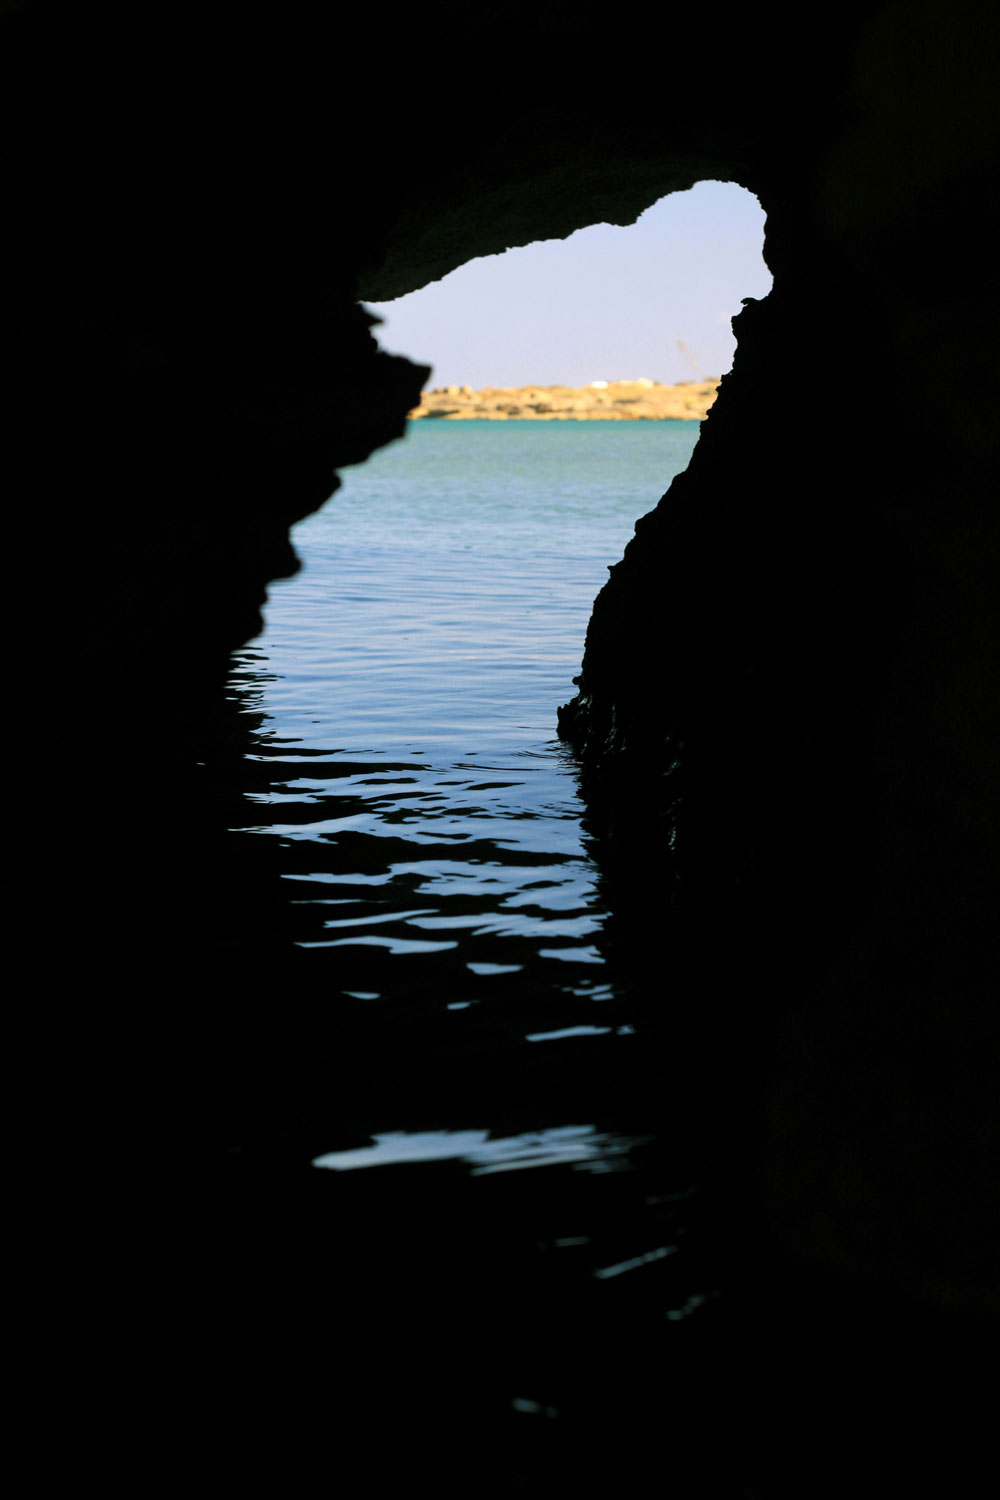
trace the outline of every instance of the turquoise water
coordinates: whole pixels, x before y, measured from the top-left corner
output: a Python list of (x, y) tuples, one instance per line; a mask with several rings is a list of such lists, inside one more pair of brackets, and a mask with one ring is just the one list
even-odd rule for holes
[(630, 538), (637, 518), (654, 506), (674, 475), (686, 466), (698, 434), (697, 423), (504, 422), (412, 423), (406, 437), (345, 474), (343, 487), (322, 511), (296, 528), (293, 539), (304, 565), (297, 578), (272, 585), (261, 648), (277, 681), (268, 686), (264, 701), (276, 733), (352, 753), (417, 754), (436, 759), (541, 753), (554, 739), (556, 705), (571, 697), (593, 599)]
[[(330, 987), (347, 1001), (446, 1019), (451, 1046), (477, 1052), (497, 1038), (519, 1050), (629, 1038), (633, 1028), (600, 946), (606, 914), (584, 830), (574, 760), (555, 735), (556, 708), (572, 695), (593, 598), (643, 515), (688, 461), (699, 431), (694, 423), (413, 423), (406, 438), (346, 475), (342, 490), (293, 534), (303, 569), (271, 589), (264, 635), (237, 658), (237, 683), (249, 710), (264, 716), (257, 760), (266, 784), (248, 792), (247, 827), (277, 846), (298, 948), (329, 956)], [(591, 1119), (561, 1118), (541, 1099), (524, 1141), (503, 1101), (489, 1118), (450, 1117), (443, 1102), (435, 1136), (417, 1119), (375, 1136), (365, 1155), (345, 1163), (333, 1138), (323, 1164), (337, 1166), (456, 1157), (481, 1170), (492, 1149), (503, 1162), (598, 1161), (622, 1156), (622, 1133), (596, 1130)], [(478, 1129), (474, 1151), (461, 1130)]]
[(389, 1477), (373, 1478), (372, 1494), (412, 1494), (408, 1454), (444, 1495), (506, 1495), (573, 1496), (587, 1492), (594, 1463), (610, 1470), (601, 1494), (641, 1492), (643, 1470), (663, 1452), (703, 1468), (716, 1424), (721, 1275), (702, 1226), (712, 1221), (715, 1115), (738, 1108), (716, 1045), (685, 1037), (674, 1008), (630, 974), (605, 877), (593, 852), (574, 759), (556, 737), (556, 708), (572, 694), (594, 596), (634, 530), (688, 460), (699, 431), (692, 423), (427, 423), (346, 476), (341, 491), (293, 535), (303, 569), (271, 590), (265, 633), (236, 658), (230, 693), (252, 744), (230, 821), (237, 939), (260, 983), (251, 1007), (243, 985), (234, 1000), (230, 1162), (246, 1165), (248, 1230), (292, 1213), (293, 1294), (319, 1351), (297, 1397), (312, 1434), (334, 1432), (332, 1456), (375, 1434)]

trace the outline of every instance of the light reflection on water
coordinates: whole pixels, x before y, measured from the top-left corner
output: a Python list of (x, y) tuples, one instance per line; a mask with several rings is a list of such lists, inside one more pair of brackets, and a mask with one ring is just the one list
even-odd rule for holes
[(492, 1138), (488, 1129), (408, 1133), (398, 1132), (375, 1135), (373, 1146), (326, 1154), (316, 1159), (313, 1166), (340, 1171), (405, 1163), (459, 1159), (473, 1168), (476, 1175), (517, 1168), (572, 1164), (576, 1166), (603, 1169), (609, 1158), (624, 1155), (635, 1142), (597, 1132), (592, 1125), (570, 1125), (508, 1137)]
[[(319, 1225), (311, 1278), (296, 1265), (309, 1320), (333, 1310), (328, 1343), (346, 1371), (334, 1404), (345, 1428), (363, 1429), (372, 1392), (392, 1391), (393, 1422), (411, 1412), (410, 1437), (448, 1445), (464, 1429), (470, 1451), (507, 1453), (518, 1475), (539, 1461), (504, 1424), (542, 1414), (591, 1434), (626, 1423), (660, 1445), (660, 1388), (641, 1394), (619, 1372), (659, 1362), (686, 1393), (691, 1365), (661, 1348), (712, 1295), (716, 1274), (692, 1228), (692, 1183), (699, 1183), (697, 1129), (680, 1122), (703, 1090), (683, 1051), (660, 1040), (615, 956), (601, 874), (591, 854), (573, 758), (553, 735), (557, 705), (571, 697), (593, 599), (634, 528), (690, 454), (697, 431), (681, 424), (467, 424), (417, 427), (407, 440), (353, 473), (328, 508), (296, 531), (303, 571), (273, 589), (265, 635), (235, 659), (231, 700), (253, 742), (228, 819), (236, 865), (267, 891), (234, 920), (235, 941), (262, 951), (260, 1012), (240, 1010), (230, 1160), (263, 1159), (266, 1188), (246, 1168), (251, 1218), (274, 1184), (277, 1223), (300, 1191)], [(707, 1409), (716, 1355), (707, 1338), (703, 1378), (678, 1424)]]
[[(607, 963), (601, 945), (606, 912), (584, 830), (574, 761), (553, 733), (557, 705), (571, 697), (593, 598), (630, 538), (636, 518), (654, 505), (671, 477), (685, 466), (697, 436), (695, 424), (463, 424), (414, 426), (406, 439), (350, 473), (333, 501), (294, 533), (303, 570), (272, 588), (265, 635), (234, 662), (233, 692), (259, 725), (239, 828), (277, 848), (293, 943), (317, 961), (328, 955), (330, 982), (346, 1003), (385, 1007), (444, 1026), (456, 1060), (496, 1045), (551, 1055), (557, 1071), (573, 1070), (564, 1053), (627, 1047), (632, 1033), (626, 989)], [(553, 1121), (545, 1068), (520, 1081), (529, 1096), (510, 1100), (511, 1114), (535, 1110), (533, 1138), (548, 1142), (541, 1154), (517, 1148), (505, 1164), (624, 1157), (627, 1135)], [(375, 1135), (375, 1145), (350, 1154), (353, 1167), (385, 1161), (392, 1141), (401, 1161), (427, 1161), (412, 1145), (431, 1137), (414, 1130)], [(494, 1157), (501, 1141), (526, 1141), (501, 1112), (486, 1122)], [(456, 1145), (447, 1096), (439, 1098), (440, 1140)], [(323, 1164), (342, 1162), (333, 1139)]]

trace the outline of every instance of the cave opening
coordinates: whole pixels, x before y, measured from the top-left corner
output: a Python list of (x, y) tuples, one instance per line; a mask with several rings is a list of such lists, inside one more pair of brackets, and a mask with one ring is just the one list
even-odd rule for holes
[[(723, 1046), (696, 1047), (669, 1036), (613, 932), (610, 896), (592, 847), (576, 757), (557, 735), (556, 709), (572, 692), (594, 598), (636, 524), (691, 459), (699, 421), (523, 418), (504, 416), (411, 421), (408, 435), (349, 472), (332, 502), (296, 528), (302, 571), (271, 588), (264, 635), (237, 656), (232, 693), (251, 740), (240, 820), (232, 825), (245, 868), (273, 871), (279, 915), (244, 917), (243, 946), (279, 930), (288, 950), (258, 972), (274, 975), (272, 1013), (306, 1015), (307, 1047), (293, 1035), (291, 1064), (269, 1048), (265, 1076), (287, 1076), (296, 1124), (277, 1119), (280, 1153), (311, 1163), (316, 1203), (364, 1202), (346, 1253), (367, 1267), (357, 1305), (410, 1325), (412, 1307), (436, 1304), (446, 1311), (419, 1345), (453, 1357), (453, 1309), (465, 1308), (476, 1333), (457, 1399), (469, 1431), (553, 1411), (580, 1422), (627, 1405), (611, 1376), (629, 1342), (614, 1328), (614, 1295), (640, 1278), (652, 1288), (658, 1327), (671, 1331), (716, 1318), (719, 1273), (690, 1230), (692, 1200), (715, 1169), (721, 1099), (734, 1062)], [(604, 398), (615, 380), (656, 380), (692, 393), (729, 364), (724, 325), (744, 297), (766, 293), (766, 276), (757, 221), (756, 266), (701, 325), (658, 318), (639, 295), (632, 348), (570, 350), (573, 325), (564, 326), (563, 366), (540, 364), (561, 341), (541, 327), (516, 368), (440, 364), (429, 384), (566, 383)], [(423, 1226), (407, 1237), (401, 1265), (385, 1266), (376, 1226), (383, 1215)], [(390, 1372), (398, 1406), (420, 1412), (423, 1386), (406, 1350)], [(383, 340), (420, 360), (439, 356), (391, 316)], [(389, 1379), (367, 1340), (357, 1341), (365, 1389)], [(555, 1301), (538, 1291), (539, 1243), (557, 1266)], [(609, 244), (629, 230), (593, 232), (606, 278)], [(324, 1263), (309, 1297), (337, 1299)], [(270, 1097), (246, 1112), (264, 1135)], [(574, 320), (583, 330), (595, 308), (578, 296)], [(537, 247), (553, 265), (574, 244)], [(478, 291), (479, 307), (498, 307), (499, 292)], [(701, 366), (691, 370), (677, 338)]]
[[(557, 734), (556, 711), (573, 693), (593, 600), (628, 543), (639, 512), (650, 509), (690, 460), (705, 411), (733, 357), (729, 320), (745, 298), (766, 296), (770, 278), (761, 256), (763, 213), (753, 196), (731, 184), (705, 183), (653, 206), (630, 230), (606, 225), (471, 264), (419, 293), (373, 311), (387, 318), (381, 342), (436, 364), (428, 385), (497, 400), (468, 401), (461, 420), (413, 418), (406, 436), (347, 473), (333, 501), (295, 529), (303, 570), (271, 588), (264, 635), (236, 656), (232, 692), (254, 741), (245, 834), (270, 848), (279, 873), (291, 941), (347, 1004), (405, 1013), (407, 1032), (445, 1027), (467, 1061), (494, 1035), (516, 1049), (585, 1038), (604, 1047), (635, 1034), (625, 979), (610, 960), (605, 938), (607, 903), (590, 847), (575, 756)], [(589, 1100), (570, 1106), (560, 1085), (538, 1089), (525, 1120), (510, 1107), (519, 1090), (512, 1074), (484, 1117), (450, 1081), (403, 1091), (395, 1074), (393, 1088), (311, 1139), (319, 1160), (361, 1138), (410, 1138), (486, 1129), (505, 1142), (542, 1131), (546, 1150), (617, 1156), (629, 1131), (603, 1128)], [(674, 402), (668, 417), (646, 411), (656, 399)], [(581, 398), (584, 408), (545, 410)], [(418, 1069), (434, 1069), (432, 1048)]]
[[(587, 615), (608, 568), (621, 557), (638, 516), (651, 509), (686, 463), (737, 345), (730, 322), (744, 301), (766, 297), (772, 278), (762, 256), (764, 213), (755, 195), (731, 182), (705, 181), (653, 203), (631, 226), (596, 224), (568, 236), (473, 260), (439, 281), (388, 303), (368, 303), (380, 346), (431, 367), (418, 417), (472, 419), (434, 438), (426, 421), (410, 420), (407, 440), (376, 452), (365, 464), (348, 470), (324, 511), (299, 524), (293, 536), (307, 563), (303, 575), (271, 586), (265, 633), (254, 644), (285, 682), (280, 712), (288, 712), (295, 665), (276, 656), (293, 633), (292, 613), (307, 615), (311, 657), (308, 694), (336, 697), (336, 666), (322, 690), (314, 656), (323, 630), (351, 651), (359, 627), (349, 619), (322, 621), (337, 595), (336, 578), (310, 579), (309, 549), (327, 535), (333, 548), (373, 541), (390, 525), (397, 539), (407, 531), (407, 515), (387, 512), (387, 489), (405, 494), (410, 461), (419, 468), (418, 484), (434, 494), (432, 446), (442, 446), (442, 491), (476, 493), (478, 476), (494, 475), (505, 497), (492, 522), (499, 535), (527, 549), (538, 545), (539, 515), (547, 512), (552, 531), (544, 546), (571, 549), (585, 538), (589, 567), (578, 585), (576, 638), (566, 662), (573, 669), (554, 690), (552, 711), (579, 666)], [(469, 557), (474, 546), (466, 519), (455, 528), (455, 513), (428, 502), (427, 545)], [(458, 639), (442, 649), (454, 656), (463, 650)], [(377, 578), (369, 600), (377, 614)], [(360, 633), (371, 640), (374, 618)]]

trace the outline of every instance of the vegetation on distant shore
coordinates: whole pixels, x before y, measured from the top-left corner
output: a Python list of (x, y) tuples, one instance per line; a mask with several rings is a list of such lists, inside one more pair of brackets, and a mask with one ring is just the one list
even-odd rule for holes
[(423, 393), (419, 405), (409, 413), (411, 419), (568, 420), (703, 420), (715, 398), (720, 381), (715, 377), (672, 385), (662, 385), (649, 379), (609, 382), (597, 381), (579, 389), (560, 386), (529, 386), (517, 388), (486, 388), (476, 391), (467, 386), (438, 387)]

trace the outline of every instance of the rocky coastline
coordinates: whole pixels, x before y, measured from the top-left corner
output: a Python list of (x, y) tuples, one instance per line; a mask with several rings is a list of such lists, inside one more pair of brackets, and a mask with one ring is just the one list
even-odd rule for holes
[(667, 386), (645, 378), (626, 381), (595, 381), (584, 387), (542, 386), (473, 389), (466, 385), (437, 387), (422, 393), (419, 405), (408, 413), (411, 420), (439, 419), (450, 420), (703, 420), (714, 401), (720, 381), (714, 377)]

